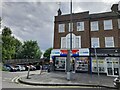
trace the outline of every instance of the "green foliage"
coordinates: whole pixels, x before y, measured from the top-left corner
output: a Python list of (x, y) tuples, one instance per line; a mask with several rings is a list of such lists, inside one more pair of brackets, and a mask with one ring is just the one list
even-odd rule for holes
[(35, 59), (39, 59), (41, 56), (42, 52), (41, 52), (37, 43), (37, 41), (33, 41), (32, 40), (24, 42), (23, 49), (22, 53), (24, 58)]
[(54, 48), (48, 48), (45, 52), (43, 56), (48, 58), (49, 59), (50, 58), (51, 50)]
[(26, 58), (33, 59), (38, 59), (40, 58), (42, 53), (41, 52), (39, 47), (37, 43), (37, 41), (32, 41), (32, 40), (24, 42), (23, 46), (22, 43), (17, 39), (13, 36), (10, 34), (12, 34), (12, 30), (11, 32), (10, 28), (6, 27), (2, 30), (2, 43), (3, 41), (2, 46), (2, 60), (15, 59), (22, 59)]
[(5, 27), (2, 31), (2, 43), (3, 41), (2, 46), (2, 57), (3, 61), (5, 59), (12, 59), (14, 56), (15, 52), (15, 48), (14, 43), (15, 43), (14, 39), (15, 39), (12, 35), (11, 37), (12, 32), (9, 28)]
[(2, 35), (5, 36), (11, 36), (12, 32), (10, 29), (11, 28), (5, 27), (4, 28), (2, 31)]

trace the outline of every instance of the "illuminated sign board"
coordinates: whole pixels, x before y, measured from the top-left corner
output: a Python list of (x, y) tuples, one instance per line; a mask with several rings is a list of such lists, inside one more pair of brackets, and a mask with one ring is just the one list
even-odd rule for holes
[[(89, 56), (89, 49), (87, 48), (82, 48), (80, 49), (73, 49), (71, 53), (71, 55), (75, 55), (84, 56)], [(54, 49), (51, 51), (51, 55), (54, 56), (67, 55), (68, 51), (64, 49), (65, 50), (60, 49), (62, 50), (58, 49)]]
[(87, 48), (83, 48), (79, 49), (79, 56), (89, 56), (89, 49)]

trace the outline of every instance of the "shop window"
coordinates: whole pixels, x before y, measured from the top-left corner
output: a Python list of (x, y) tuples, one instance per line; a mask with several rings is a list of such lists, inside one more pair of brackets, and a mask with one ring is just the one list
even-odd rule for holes
[(77, 31), (84, 31), (84, 22), (77, 22)]
[(75, 67), (77, 71), (88, 71), (88, 58), (84, 57), (76, 57), (76, 65), (75, 63), (76, 66)]
[(113, 29), (112, 20), (104, 20), (104, 30), (109, 30)]
[(94, 21), (92, 22), (91, 23), (91, 31), (98, 31), (99, 29), (98, 25), (98, 21)]
[(66, 57), (56, 57), (55, 60), (55, 69), (58, 70), (66, 70)]
[(65, 32), (65, 24), (59, 24), (58, 31), (59, 29), (59, 33)]
[[(98, 59), (99, 69), (100, 74), (101, 73), (105, 73), (105, 67), (106, 69), (105, 63), (105, 59), (103, 58), (98, 58), (97, 61)], [(92, 72), (96, 72), (97, 73), (98, 72), (97, 63), (96, 59), (94, 58), (92, 58)]]
[(105, 47), (114, 47), (114, 38), (112, 37), (105, 37)]

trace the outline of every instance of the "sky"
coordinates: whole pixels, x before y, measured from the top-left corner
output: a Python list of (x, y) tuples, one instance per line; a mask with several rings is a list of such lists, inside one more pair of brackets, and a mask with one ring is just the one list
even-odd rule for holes
[[(39, 46), (43, 53), (47, 48), (53, 47), (54, 26), (54, 16), (57, 16), (57, 10), (60, 8), (62, 12), (62, 16), (64, 14), (69, 14), (70, 12), (70, 2), (69, 4), (68, 0), (64, 1), (66, 0), (52, 0), (52, 3), (51, 0), (5, 0), (0, 3), (0, 17), (2, 17), (2, 28), (5, 26), (9, 27), (12, 31), (13, 35), (14, 36), (22, 42), (26, 41), (27, 40), (35, 40), (37, 41)], [(85, 1), (81, 0), (73, 0), (73, 13), (83, 12), (85, 11), (89, 11), (90, 14), (93, 13), (109, 12), (112, 5), (118, 3), (120, 0), (96, 0), (91, 2), (88, 0)], [(1, 34), (1, 30), (0, 28), (0, 32)], [(59, 4), (57, 3), (62, 2)]]

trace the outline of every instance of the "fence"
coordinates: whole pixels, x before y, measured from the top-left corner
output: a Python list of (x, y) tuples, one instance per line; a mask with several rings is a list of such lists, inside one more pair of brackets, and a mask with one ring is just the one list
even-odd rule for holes
[(14, 59), (10, 60), (3, 60), (2, 63), (7, 64), (26, 64), (33, 63), (31, 64), (36, 63), (44, 62), (46, 60), (44, 59)]

